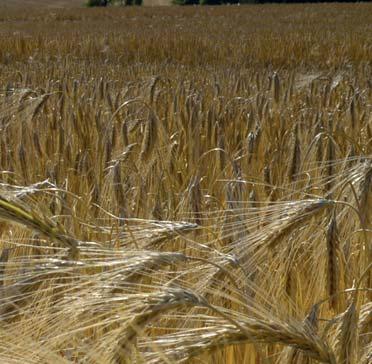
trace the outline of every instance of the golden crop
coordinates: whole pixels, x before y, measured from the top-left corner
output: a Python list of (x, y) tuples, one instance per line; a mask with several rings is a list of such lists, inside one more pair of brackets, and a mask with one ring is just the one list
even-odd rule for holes
[(298, 364), (367, 364), (371, 363), (372, 307), (371, 301), (372, 137), (372, 8), (371, 4), (344, 4), (86, 9), (67, 9), (0, 7), (0, 294), (0, 363), (193, 363)]

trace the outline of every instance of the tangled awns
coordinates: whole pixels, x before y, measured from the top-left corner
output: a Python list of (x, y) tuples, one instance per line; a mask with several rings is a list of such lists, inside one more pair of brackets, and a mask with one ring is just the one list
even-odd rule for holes
[(0, 7), (0, 362), (5, 364), (120, 363), (313, 364), (372, 364), (372, 224), (372, 42), (371, 35), (372, 5), (360, 4), (330, 4), (199, 7), (68, 9)]

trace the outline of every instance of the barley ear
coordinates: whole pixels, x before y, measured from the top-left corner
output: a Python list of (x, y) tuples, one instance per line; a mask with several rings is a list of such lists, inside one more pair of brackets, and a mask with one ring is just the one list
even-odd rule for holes
[(334, 212), (328, 226), (326, 237), (327, 261), (327, 291), (330, 298), (329, 302), (331, 307), (336, 311), (338, 310), (338, 299), (336, 293), (338, 290), (339, 283), (338, 278), (339, 280), (338, 274), (339, 272), (337, 264), (337, 250), (338, 246), (337, 227), (335, 214)]
[(148, 161), (154, 149), (158, 136), (158, 121), (156, 116), (154, 112), (150, 111), (150, 114), (146, 124), (143, 138), (141, 147), (140, 158), (141, 161), (144, 162)]
[(343, 364), (357, 364), (358, 342), (358, 311), (356, 307), (356, 303), (354, 299), (342, 316), (342, 321), (338, 328), (336, 335), (336, 354), (338, 359), (338, 363)]
[(273, 78), (273, 96), (276, 103), (279, 103), (280, 99), (280, 80), (278, 75), (275, 71)]

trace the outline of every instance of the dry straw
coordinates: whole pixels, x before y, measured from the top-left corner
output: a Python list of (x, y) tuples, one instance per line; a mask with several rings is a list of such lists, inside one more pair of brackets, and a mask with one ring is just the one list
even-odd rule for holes
[[(51, 12), (41, 6), (11, 9), (19, 2), (11, 2), (1, 11), (0, 36), (0, 159), (0, 236), (0, 362), (19, 363), (171, 363), (201, 361), (216, 363), (314, 364), (318, 362), (337, 364), (370, 364), (371, 250), (368, 243), (371, 227), (371, 91), (370, 4), (297, 7), (290, 5), (278, 8), (258, 6), (243, 12), (239, 7), (139, 9), (55, 9)], [(164, 23), (173, 31), (164, 32)]]
[(63, 247), (69, 248), (69, 256), (75, 259), (78, 255), (78, 241), (69, 235), (60, 227), (45, 216), (39, 216), (35, 211), (27, 210), (20, 204), (14, 201), (11, 201), (1, 196), (0, 197), (0, 217), (4, 220), (13, 223), (17, 223), (23, 225), (44, 235), (50, 239), (60, 242)]

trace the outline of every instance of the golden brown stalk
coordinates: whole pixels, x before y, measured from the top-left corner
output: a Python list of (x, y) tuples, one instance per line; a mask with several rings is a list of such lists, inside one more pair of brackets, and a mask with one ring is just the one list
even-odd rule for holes
[[(364, 162), (363, 171), (363, 176), (359, 185), (358, 198), (359, 202), (360, 212), (362, 227), (364, 229), (370, 224), (371, 220), (371, 202), (372, 196), (371, 192), (372, 180), (372, 166), (371, 161), (368, 160)], [(372, 258), (372, 248), (370, 242), (369, 245), (365, 238), (364, 245), (365, 245), (364, 252), (361, 252), (360, 257), (360, 265), (365, 267), (371, 262)], [(370, 270), (368, 281), (368, 286), (371, 286), (372, 282), (372, 270)]]
[(321, 213), (324, 209), (333, 205), (333, 201), (329, 200), (322, 200), (310, 200), (305, 202), (305, 206), (297, 209), (296, 211), (290, 213), (277, 228), (272, 231), (268, 233), (267, 237), (263, 241), (263, 245), (268, 247), (273, 248), (279, 243), (281, 238), (285, 235), (289, 233), (294, 230), (313, 217)]
[(358, 327), (358, 331), (361, 335), (361, 333), (365, 333), (370, 336), (372, 333), (372, 302), (368, 302), (362, 306), (360, 310), (359, 320)]
[(180, 236), (184, 236), (190, 232), (198, 230), (200, 227), (196, 224), (185, 222), (180, 222), (176, 223), (166, 224), (164, 228), (159, 230), (159, 229), (153, 234), (149, 237), (149, 241), (144, 248), (149, 249), (160, 246), (160, 244), (166, 241), (170, 241), (175, 238)]
[[(301, 351), (295, 348), (288, 348), (284, 351), (283, 351), (281, 356), (278, 361), (283, 364), (306, 364), (310, 363), (310, 358), (302, 353)], [(316, 305), (314, 305), (309, 314), (305, 318), (303, 322), (305, 326), (309, 325), (309, 329), (316, 333), (317, 333), (318, 329), (318, 315), (319, 307)]]
[(266, 165), (263, 171), (265, 186), (265, 190), (267, 195), (269, 196), (271, 191), (272, 191), (271, 174), (270, 166)]
[(60, 87), (60, 95), (61, 93), (59, 100), (59, 107), (58, 109), (59, 113), (59, 117), (62, 118), (64, 117), (65, 113), (65, 104), (66, 106), (65, 100), (66, 96), (65, 95), (61, 89)]
[(316, 136), (319, 135), (319, 137), (316, 144), (316, 161), (318, 162), (322, 162), (323, 160), (323, 145), (322, 138), (319, 134), (323, 132), (323, 129), (322, 114), (320, 113), (317, 114), (316, 125), (316, 129), (315, 134)]
[(14, 222), (23, 225), (40, 233), (53, 240), (57, 240), (64, 246), (70, 248), (70, 257), (76, 260), (78, 253), (78, 249), (79, 241), (70, 236), (59, 226), (45, 216), (38, 216), (33, 210), (27, 210), (21, 205), (13, 201), (9, 201), (0, 195), (0, 218), (10, 222)]
[(343, 364), (357, 364), (358, 342), (358, 312), (355, 300), (354, 299), (342, 316), (342, 320), (335, 335), (335, 342), (336, 352), (338, 363)]
[(200, 180), (198, 176), (195, 176), (192, 181), (189, 188), (190, 200), (190, 204), (191, 210), (194, 216), (194, 220), (197, 225), (201, 225), (202, 222), (200, 218), (200, 214), (202, 210), (202, 194), (200, 186)]
[(150, 111), (150, 114), (146, 124), (143, 138), (141, 148), (140, 156), (140, 160), (144, 163), (148, 161), (155, 147), (157, 141), (158, 135), (158, 129), (157, 122), (158, 124), (157, 118), (154, 112)]
[(41, 110), (43, 106), (44, 106), (46, 102), (49, 99), (50, 95), (48, 94), (44, 94), (40, 99), (40, 100), (36, 105), (31, 117), (31, 120), (33, 120)]
[(113, 183), (114, 193), (117, 205), (118, 208), (122, 210), (123, 213), (126, 210), (125, 205), (126, 207), (125, 195), (122, 182), (121, 173), (120, 162), (118, 161), (114, 164), (112, 174), (113, 172)]
[(297, 123), (295, 129), (294, 134), (294, 138), (292, 152), (292, 156), (289, 171), (289, 179), (290, 181), (294, 181), (300, 171), (301, 156), (301, 152), (300, 143), (298, 135), (298, 127)]
[(216, 127), (217, 129), (217, 147), (220, 149), (218, 154), (219, 156), (219, 163), (220, 171), (224, 171), (226, 166), (226, 159), (225, 144), (225, 140), (223, 132), (221, 129), (221, 126), (217, 123)]
[(123, 363), (128, 364), (132, 363), (131, 352), (132, 346), (136, 344), (136, 338), (145, 328), (149, 323), (168, 311), (176, 308), (188, 306), (205, 306), (204, 300), (193, 293), (185, 290), (173, 288), (162, 293), (158, 293), (152, 296), (149, 295), (145, 300), (142, 310), (129, 321), (120, 335), (113, 358), (115, 363)]
[(368, 224), (370, 217), (369, 218), (370, 209), (369, 211), (370, 200), (369, 202), (370, 196), (370, 192), (372, 181), (372, 165), (370, 161), (365, 161), (363, 168), (363, 175), (359, 185), (359, 205), (361, 210), (360, 213), (363, 219), (362, 224)]
[(370, 364), (372, 361), (372, 344), (370, 343), (371, 344), (367, 345), (365, 352), (361, 359), (361, 364)]
[(42, 158), (43, 156), (43, 154), (40, 143), (39, 135), (35, 130), (32, 135), (33, 135), (33, 142), (36, 153), (38, 158)]
[(153, 105), (154, 99), (156, 88), (157, 83), (160, 81), (160, 77), (158, 76), (157, 76), (152, 79), (149, 90), (149, 102), (150, 106), (152, 103)]
[[(177, 355), (177, 347), (174, 348), (174, 353), (176, 358), (183, 358), (182, 362), (187, 362), (191, 358), (201, 354), (201, 353), (223, 348), (229, 345), (238, 345), (250, 343), (280, 344), (296, 348), (301, 351), (305, 355), (322, 363), (337, 364), (332, 349), (323, 341), (307, 326), (300, 323), (283, 323), (274, 319), (266, 320), (247, 318), (238, 322), (225, 316), (225, 313), (218, 308), (208, 305), (208, 306), (227, 320), (226, 324), (222, 324), (205, 331), (205, 336), (202, 330), (197, 330), (193, 335), (185, 335), (184, 340), (181, 334), (173, 340), (170, 334), (169, 341), (175, 345), (179, 344), (181, 353)], [(167, 336), (161, 342), (166, 344)]]
[[(327, 155), (326, 160), (327, 164), (326, 169), (326, 175), (328, 179), (328, 180), (325, 185), (325, 189), (329, 193), (333, 186), (333, 181), (334, 167), (333, 162), (336, 157), (335, 154), (335, 148), (333, 140), (329, 137), (328, 136), (327, 151)], [(329, 120), (329, 132), (331, 133), (333, 130), (333, 120)]]
[(273, 76), (273, 96), (276, 103), (278, 104), (280, 100), (280, 88), (281, 90), (280, 84), (280, 80), (278, 74), (275, 72)]
[(18, 152), (18, 157), (20, 164), (21, 169), (24, 179), (27, 184), (28, 180), (29, 182), (28, 169), (26, 158), (26, 153), (24, 143), (22, 143), (19, 145)]
[(176, 168), (176, 163), (177, 159), (178, 149), (179, 146), (177, 142), (175, 141), (174, 143), (173, 141), (169, 148), (169, 153), (167, 157), (168, 161), (168, 165), (169, 173), (172, 177), (174, 175), (177, 173)]
[(9, 258), (9, 249), (3, 249), (0, 258), (0, 287), (4, 285), (4, 279), (5, 265), (7, 262)]
[(249, 203), (250, 207), (254, 208), (257, 207), (257, 199), (256, 192), (254, 188), (252, 188), (252, 190), (249, 195)]
[(255, 134), (252, 132), (251, 131), (248, 135), (247, 141), (248, 161), (250, 163), (255, 152)]
[(112, 134), (107, 131), (105, 135), (104, 140), (105, 156), (105, 164), (107, 164), (112, 158), (112, 154), (113, 148), (112, 139), (110, 136), (110, 134)]
[(350, 109), (349, 107), (350, 117), (351, 125), (352, 129), (354, 129), (357, 123), (357, 112), (355, 102), (355, 97), (353, 97), (350, 103)]
[(337, 259), (338, 239), (337, 227), (335, 214), (334, 213), (328, 226), (326, 238), (327, 256), (327, 292), (330, 298), (329, 302), (333, 310), (337, 311), (339, 303), (337, 294), (339, 287), (339, 272)]
[(163, 216), (161, 203), (160, 194), (160, 187), (159, 189), (155, 196), (155, 200), (154, 205), (152, 211), (152, 215), (154, 219), (159, 220), (163, 220)]
[(127, 124), (124, 120), (122, 123), (121, 130), (121, 132), (123, 144), (125, 146), (129, 145), (128, 130)]

